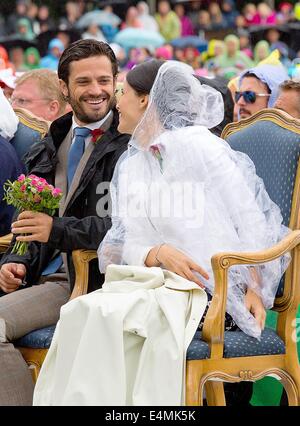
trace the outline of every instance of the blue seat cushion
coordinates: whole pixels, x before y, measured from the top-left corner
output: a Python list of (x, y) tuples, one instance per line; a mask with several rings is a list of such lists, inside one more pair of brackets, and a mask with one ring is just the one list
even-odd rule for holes
[[(275, 331), (269, 328), (265, 328), (262, 333), (260, 341), (247, 335), (241, 331), (225, 331), (224, 340), (224, 358), (244, 357), (249, 356), (285, 354), (285, 348), (284, 343), (281, 338), (277, 335)], [(210, 352), (208, 344), (201, 340), (201, 333), (197, 331), (187, 351), (187, 360), (197, 360), (209, 358)]]
[(14, 342), (15, 345), (17, 346), (36, 349), (48, 349), (50, 346), (53, 336), (55, 329), (55, 325), (47, 327), (41, 329), (35, 330), (27, 334)]

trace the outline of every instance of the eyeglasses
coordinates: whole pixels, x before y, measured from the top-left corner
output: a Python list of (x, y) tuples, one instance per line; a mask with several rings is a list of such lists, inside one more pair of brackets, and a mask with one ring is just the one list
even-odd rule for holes
[(236, 91), (235, 94), (235, 102), (237, 103), (241, 97), (243, 97), (245, 102), (251, 104), (255, 103), (257, 97), (270, 97), (270, 94), (266, 94), (256, 93), (253, 91), (245, 91), (239, 92), (241, 91)]
[(39, 99), (26, 99), (14, 97), (11, 97), (10, 99), (10, 103), (15, 105), (16, 106), (24, 107), (29, 104), (33, 102), (48, 101), (50, 101), (51, 100), (47, 98)]

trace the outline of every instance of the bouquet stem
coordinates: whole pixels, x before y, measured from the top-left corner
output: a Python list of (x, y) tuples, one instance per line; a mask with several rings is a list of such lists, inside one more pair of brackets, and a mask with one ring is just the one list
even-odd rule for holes
[(25, 255), (28, 249), (28, 242), (25, 242), (17, 241), (14, 245), (11, 253), (16, 254), (20, 256), (21, 256)]

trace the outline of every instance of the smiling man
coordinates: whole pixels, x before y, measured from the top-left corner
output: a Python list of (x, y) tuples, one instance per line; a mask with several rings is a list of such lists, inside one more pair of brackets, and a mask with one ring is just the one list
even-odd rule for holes
[[(120, 155), (126, 150), (129, 137), (118, 132), (118, 115), (115, 109), (115, 85), (118, 68), (115, 56), (108, 44), (92, 40), (80, 40), (70, 45), (64, 52), (60, 59), (58, 71), (62, 93), (74, 110), (53, 122), (48, 136), (40, 143), (35, 145), (25, 159), (28, 170), (63, 190), (64, 195), (58, 216), (53, 218), (45, 214), (26, 211), (20, 214), (12, 225), (12, 231), (20, 241), (30, 241), (29, 252), (24, 256), (17, 256), (11, 253), (11, 248), (3, 257), (0, 270), (0, 331), (0, 405), (30, 405), (32, 401), (33, 385), (30, 373), (21, 355), (10, 342), (36, 329), (56, 324), (61, 306), (68, 301), (75, 280), (74, 267), (71, 254), (74, 249), (97, 249), (111, 225), (109, 217), (97, 216), (97, 204), (103, 196), (107, 198), (106, 193), (99, 194), (98, 185), (111, 180), (116, 163)], [(104, 279), (99, 274), (97, 262), (91, 266), (89, 291), (99, 288)]]

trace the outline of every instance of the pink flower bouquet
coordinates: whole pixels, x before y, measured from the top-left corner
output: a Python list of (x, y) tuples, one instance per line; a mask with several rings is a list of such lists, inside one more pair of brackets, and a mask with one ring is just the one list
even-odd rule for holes
[[(15, 182), (7, 181), (4, 185), (4, 200), (6, 200), (7, 204), (13, 206), (20, 212), (27, 210), (32, 211), (45, 213), (54, 217), (55, 211), (59, 208), (59, 204), (62, 197), (62, 193), (61, 189), (53, 187), (52, 185), (48, 184), (46, 180), (33, 175), (25, 176), (23, 173)], [(20, 255), (26, 254), (28, 247), (28, 243), (17, 241), (11, 252)]]

